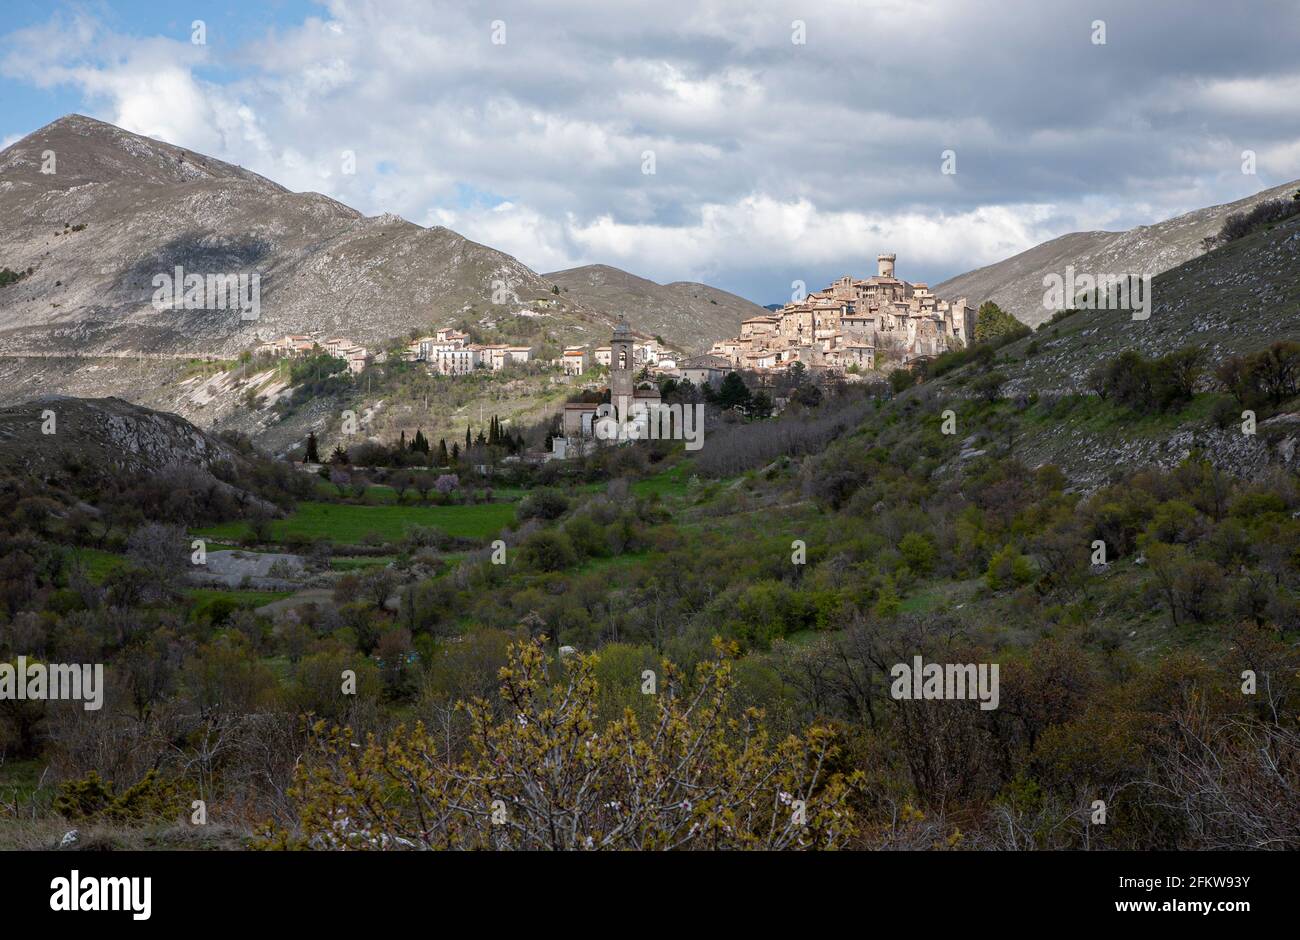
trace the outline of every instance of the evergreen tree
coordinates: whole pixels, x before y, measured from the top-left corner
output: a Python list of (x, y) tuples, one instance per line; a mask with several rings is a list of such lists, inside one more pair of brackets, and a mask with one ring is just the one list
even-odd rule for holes
[(440, 439), (438, 458), (438, 466), (447, 466), (450, 462), (450, 456), (444, 439)]
[(453, 462), (458, 462), (460, 458), (460, 447), (458, 443), (454, 443), (452, 448), (451, 455)]
[(467, 424), (467, 426), (465, 437), (465, 449), (468, 450), (472, 445), (472, 440), (470, 428)]
[(717, 394), (717, 405), (724, 410), (737, 407), (747, 410), (751, 403), (751, 395), (743, 380), (738, 373), (733, 371), (726, 375)]
[[(404, 451), (408, 449), (404, 428), (401, 432), (399, 440), (399, 450)], [(411, 449), (414, 449), (412, 445)]]
[(304, 458), (304, 463), (320, 463), (317, 440), (314, 432), (310, 432), (306, 444), (306, 448)]
[[(975, 329), (975, 341), (980, 342), (1001, 339), (1008, 341), (1030, 332), (1028, 328), (1012, 315), (1004, 311), (994, 301), (985, 301), (978, 310)], [(1071, 304), (1074, 298), (1069, 298)]]

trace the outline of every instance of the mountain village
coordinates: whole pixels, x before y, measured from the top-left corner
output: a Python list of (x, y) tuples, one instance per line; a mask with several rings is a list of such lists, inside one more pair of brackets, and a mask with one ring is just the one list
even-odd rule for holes
[(877, 275), (863, 280), (844, 275), (828, 287), (788, 304), (769, 316), (756, 316), (743, 321), (740, 336), (715, 343), (709, 353), (721, 366), (758, 372), (784, 369), (799, 361), (808, 369), (855, 373), (877, 369), (877, 362), (904, 365), (927, 360), (957, 346), (972, 344), (977, 310), (963, 297), (951, 302), (939, 299), (925, 283), (910, 283), (894, 276), (896, 254), (879, 254)]
[[(853, 376), (900, 367), (910, 367), (974, 340), (976, 310), (964, 297), (953, 301), (939, 299), (925, 283), (912, 283), (894, 276), (895, 253), (877, 255), (877, 274), (864, 280), (845, 275), (826, 287), (769, 314), (744, 319), (739, 336), (714, 343), (706, 353), (681, 357), (658, 339), (635, 330), (620, 316), (610, 345), (566, 345), (561, 356), (543, 362), (575, 378), (603, 370), (640, 371), (644, 377), (684, 379), (696, 386), (717, 385), (729, 371), (748, 372), (759, 378), (788, 370), (798, 362), (809, 372)], [(402, 354), (407, 361), (423, 363), (431, 375), (465, 376), (477, 369), (500, 371), (508, 366), (539, 362), (535, 346), (474, 343), (468, 333), (449, 327), (409, 340)], [(316, 351), (344, 360), (352, 374), (359, 374), (369, 361), (382, 361), (383, 353), (371, 355), (365, 347), (338, 336), (321, 341), (310, 334), (294, 334), (260, 344), (255, 352), (277, 358), (306, 356)]]

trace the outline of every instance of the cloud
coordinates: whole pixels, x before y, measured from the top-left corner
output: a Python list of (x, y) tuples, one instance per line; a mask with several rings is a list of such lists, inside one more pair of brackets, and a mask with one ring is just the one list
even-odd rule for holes
[[(896, 250), (904, 275), (934, 280), (984, 264), (1070, 230), (1142, 224), (1300, 176), (1294, 56), (1300, 25), (1285, 4), (1261, 3), (1248, 17), (1226, 17), (1211, 0), (1095, 1), (1085, 15), (1069, 0), (1011, 0), (997, 5), (939, 2), (753, 4), (747, 0), (638, 0), (602, 5), (556, 0), (543, 8), (518, 0), (472, 3), (411, 0), (329, 0), (317, 15), (214, 53), (222, 23), (209, 20), (210, 46), (111, 28), (85, 13), (54, 13), (49, 22), (5, 37), (0, 72), (38, 87), (75, 86), (96, 116), (256, 170), (293, 189), (315, 189), (372, 214), (389, 211), (426, 224), (443, 224), (514, 254), (538, 271), (604, 261), (662, 280), (706, 277), (761, 301), (785, 295), (791, 270), (862, 272), (877, 251)], [(1241, 176), (1241, 150), (1258, 153), (1259, 177)], [(941, 173), (942, 153), (956, 151), (957, 175)], [(1091, 42), (1094, 19), (1107, 22), (1106, 45)], [(465, 203), (465, 192), (500, 194), (498, 199)], [(497, 20), (505, 22), (504, 44), (493, 42)], [(356, 173), (345, 172), (344, 152), (355, 155)], [(807, 43), (793, 43), (800, 20)]]

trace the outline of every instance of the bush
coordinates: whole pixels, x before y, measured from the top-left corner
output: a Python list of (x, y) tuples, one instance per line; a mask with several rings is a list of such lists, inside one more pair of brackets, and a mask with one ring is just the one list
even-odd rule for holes
[(891, 388), (895, 394), (899, 394), (916, 384), (916, 376), (909, 370), (904, 368), (900, 368), (890, 372), (890, 384)]
[(910, 569), (921, 575), (929, 574), (933, 567), (936, 554), (935, 548), (931, 541), (925, 535), (915, 532), (908, 532), (900, 541), (898, 545), (898, 551)]
[(1223, 388), (1235, 397), (1242, 408), (1257, 408), (1266, 403), (1277, 405), (1300, 393), (1300, 343), (1292, 341), (1277, 341), (1265, 350), (1246, 356), (1234, 356), (1222, 362), (1216, 371), (1216, 377)]
[(1031, 583), (1036, 575), (1031, 561), (1017, 551), (1012, 545), (1008, 545), (991, 558), (985, 576), (986, 583), (990, 589), (996, 591)]
[(1226, 217), (1218, 235), (1213, 241), (1215, 245), (1224, 244), (1244, 237), (1262, 226), (1284, 220), (1300, 213), (1300, 200), (1294, 199), (1287, 201), (1272, 199), (1263, 201), (1245, 213), (1233, 213)]
[(587, 557), (598, 557), (610, 555), (610, 551), (604, 528), (588, 515), (580, 515), (570, 520), (564, 527), (564, 531), (569, 537), (576, 551)]
[(196, 622), (206, 621), (215, 627), (224, 624), (235, 611), (239, 609), (239, 603), (231, 597), (221, 595), (217, 595), (200, 600), (191, 611), (191, 619)]
[(1199, 347), (1187, 347), (1150, 361), (1135, 351), (1128, 350), (1111, 360), (1100, 364), (1089, 374), (1088, 385), (1098, 396), (1141, 414), (1162, 413), (1180, 409), (1191, 400), (1204, 367), (1205, 351)]
[(561, 516), (568, 511), (570, 504), (567, 498), (554, 490), (538, 490), (531, 494), (522, 501), (518, 510), (518, 516), (521, 522), (530, 519), (553, 520)]
[(577, 554), (568, 536), (564, 533), (551, 529), (536, 532), (524, 541), (520, 547), (520, 554), (526, 564), (535, 570), (545, 572), (560, 571), (572, 566), (577, 562)]
[(97, 772), (92, 769), (84, 779), (65, 781), (59, 785), (59, 794), (54, 798), (53, 809), (60, 815), (70, 820), (79, 821), (106, 819), (121, 823), (173, 819), (181, 815), (186, 805), (173, 784), (163, 780), (156, 770), (150, 769), (139, 782), (120, 793), (115, 793), (112, 782), (102, 780)]
[(972, 383), (971, 388), (974, 393), (989, 404), (996, 402), (1001, 396), (1002, 387), (1007, 379), (1006, 375), (1000, 372), (995, 371), (982, 374)]

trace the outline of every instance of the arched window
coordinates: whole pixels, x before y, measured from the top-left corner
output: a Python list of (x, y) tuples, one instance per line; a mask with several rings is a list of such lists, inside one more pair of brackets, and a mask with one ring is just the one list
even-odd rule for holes
[(626, 350), (620, 350), (618, 362), (619, 362), (619, 369), (624, 371), (627, 367), (627, 355)]

